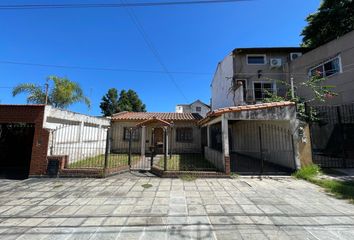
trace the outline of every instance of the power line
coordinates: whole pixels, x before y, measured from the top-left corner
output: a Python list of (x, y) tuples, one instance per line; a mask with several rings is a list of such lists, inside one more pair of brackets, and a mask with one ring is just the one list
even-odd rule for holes
[[(133, 69), (115, 68), (95, 67), (80, 66), (64, 65), (45, 64), (39, 63), (34, 63), (22, 62), (12, 61), (0, 60), (0, 64), (23, 65), (26, 66), (47, 67), (56, 68), (72, 69), (87, 70), (106, 71), (123, 72), (127, 72), (148, 73), (160, 73), (165, 74), (165, 71), (153, 70)], [(213, 73), (209, 73), (182, 71), (173, 71), (170, 73), (176, 74), (197, 75), (209, 75)]]
[[(128, 7), (126, 7), (128, 13), (133, 23), (137, 29), (148, 47), (160, 65), (162, 69), (166, 74), (173, 84), (183, 97), (186, 101), (188, 101), (187, 97), (177, 83), (173, 76), (164, 63), (158, 51), (152, 42), (144, 29), (143, 25), (140, 23), (138, 19), (133, 10)], [(124, 4), (124, 0), (120, 1)]]
[(78, 3), (66, 4), (16, 4), (0, 5), (0, 10), (15, 10), (38, 9), (53, 9), (76, 8), (112, 8), (135, 7), (149, 7), (164, 6), (187, 5), (201, 5), (210, 4), (231, 3), (240, 2), (253, 1), (251, 0), (194, 0), (192, 1), (169, 1), (171, 2), (165, 1), (157, 2), (135, 3), (123, 3), (125, 2), (117, 3), (104, 3), (82, 4)]

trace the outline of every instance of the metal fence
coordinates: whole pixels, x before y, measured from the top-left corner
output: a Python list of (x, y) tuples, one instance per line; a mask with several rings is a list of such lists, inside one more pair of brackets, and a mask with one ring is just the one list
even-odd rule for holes
[(312, 106), (316, 113), (317, 118), (310, 125), (311, 138), (313, 158), (313, 162), (325, 168), (354, 168), (354, 104), (347, 104), (349, 105), (331, 106)]
[(67, 161), (65, 168), (70, 169), (106, 169), (119, 171), (122, 169), (126, 169), (143, 171), (147, 171), (154, 167), (163, 171), (216, 171), (219, 169), (215, 163), (204, 156), (204, 152), (200, 146), (200, 150), (184, 148), (183, 151), (178, 151), (173, 148), (166, 147), (166, 137), (164, 135), (162, 151), (159, 147), (146, 144), (143, 152), (141, 139), (143, 128), (138, 128), (132, 127), (111, 129), (107, 128), (103, 128), (93, 125), (86, 125), (64, 124), (51, 131), (49, 151), (49, 156), (64, 156)]
[(293, 136), (287, 128), (280, 126), (275, 123), (257, 123), (257, 121), (239, 121), (231, 124), (232, 126), (231, 130), (233, 138), (230, 140), (231, 152), (230, 156), (231, 160), (231, 171), (239, 173), (255, 173), (259, 174), (266, 173), (285, 173), (293, 171), (295, 168), (295, 160)]

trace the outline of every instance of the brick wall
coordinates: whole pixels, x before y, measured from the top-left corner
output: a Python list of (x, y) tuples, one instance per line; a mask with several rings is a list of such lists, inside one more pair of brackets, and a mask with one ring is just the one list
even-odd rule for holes
[(38, 176), (46, 174), (47, 164), (47, 153), (49, 136), (49, 132), (42, 128), (43, 124), (44, 113), (45, 105), (0, 105), (0, 123), (30, 123), (35, 124), (35, 128), (32, 149), (32, 154), (30, 167), (29, 176)]

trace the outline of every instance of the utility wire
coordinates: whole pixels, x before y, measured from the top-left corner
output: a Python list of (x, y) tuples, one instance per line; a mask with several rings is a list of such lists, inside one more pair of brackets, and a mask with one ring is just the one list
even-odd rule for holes
[(82, 3), (62, 4), (14, 4), (0, 5), (0, 10), (16, 10), (37, 9), (53, 9), (76, 8), (112, 8), (135, 7), (148, 7), (163, 6), (186, 5), (200, 5), (211, 4), (230, 3), (250, 1), (253, 0), (193, 0), (191, 1), (165, 1), (157, 2), (135, 3), (100, 3), (86, 4)]
[[(81, 66), (65, 65), (56, 65), (52, 64), (34, 63), (22, 62), (14, 61), (0, 60), (0, 64), (21, 65), (25, 66), (46, 67), (55, 68), (72, 69), (85, 70), (102, 71), (125, 72), (147, 73), (158, 74), (166, 74), (166, 71), (155, 70), (133, 69), (114, 68), (94, 67)], [(272, 72), (262, 72), (261, 75), (290, 75), (288, 74), (295, 75), (308, 75), (308, 73), (300, 72), (278, 72), (280, 73)], [(196, 75), (212, 75), (213, 73), (202, 72), (180, 71), (170, 71), (171, 74), (175, 74)], [(342, 66), (343, 72), (352, 72), (347, 70), (353, 70), (351, 66), (354, 66), (354, 62), (353, 64), (344, 65)], [(258, 75), (258, 72), (242, 72), (236, 74), (240, 75)]]
[[(133, 23), (137, 29), (144, 40), (147, 46), (150, 50), (160, 65), (162, 69), (166, 74), (173, 84), (183, 97), (186, 101), (188, 101), (187, 97), (179, 86), (177, 82), (163, 61), (158, 51), (144, 29), (143, 25), (140, 22), (133, 10), (128, 7), (126, 7), (126, 9)], [(124, 0), (121, 0), (122, 3), (125, 4)]]
[[(56, 68), (72, 69), (87, 70), (106, 71), (123, 72), (127, 72), (148, 73), (161, 73), (165, 74), (165, 71), (153, 70), (133, 69), (114, 68), (96, 67), (79, 66), (65, 65), (44, 64), (40, 63), (34, 63), (22, 62), (12, 61), (0, 60), (0, 64), (23, 65), (26, 66), (49, 67)], [(176, 74), (197, 75), (209, 75), (213, 73), (210, 73), (184, 71), (171, 71), (171, 73)]]

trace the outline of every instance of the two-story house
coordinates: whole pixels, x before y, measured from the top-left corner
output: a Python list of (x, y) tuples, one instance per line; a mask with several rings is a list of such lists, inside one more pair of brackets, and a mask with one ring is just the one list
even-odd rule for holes
[[(325, 105), (338, 105), (354, 103), (354, 79), (353, 74), (354, 70), (354, 31), (352, 31), (341, 37), (308, 52), (299, 58), (291, 62), (290, 71), (293, 76), (294, 82), (298, 85), (302, 82), (306, 81), (309, 77), (319, 74), (326, 79), (325, 84), (328, 85), (334, 86), (334, 91), (339, 95), (325, 102)], [(306, 99), (314, 98), (310, 90), (306, 88), (299, 88), (297, 94)]]
[(211, 84), (211, 89), (212, 95), (211, 106), (212, 110), (224, 107), (235, 106), (259, 103), (270, 93), (275, 93), (279, 95), (284, 95), (287, 89), (284, 82), (289, 82), (290, 76), (289, 70), (291, 62), (307, 51), (307, 49), (298, 47), (279, 47), (275, 48), (238, 48), (234, 50), (221, 61), (218, 65)]
[(190, 104), (180, 104), (176, 105), (175, 113), (197, 113), (203, 117), (207, 116), (206, 115), (210, 110), (210, 106), (203, 102), (198, 99)]

